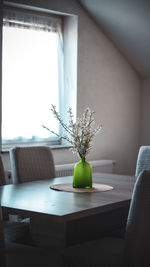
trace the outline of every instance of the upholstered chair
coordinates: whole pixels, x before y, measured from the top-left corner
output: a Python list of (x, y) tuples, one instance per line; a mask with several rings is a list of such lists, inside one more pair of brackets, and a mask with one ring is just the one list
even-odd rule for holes
[(2, 267), (6, 267), (6, 262), (5, 253), (4, 238), (3, 226), (2, 215), (2, 209), (0, 205), (0, 266)]
[(5, 172), (4, 167), (1, 156), (0, 157), (0, 186), (3, 185), (7, 184), (6, 183), (5, 178)]
[(141, 171), (146, 170), (150, 170), (150, 146), (141, 146), (139, 150), (138, 156), (137, 159), (136, 169), (135, 176), (138, 177), (138, 175), (139, 175)]
[(62, 265), (62, 261), (60, 255), (55, 251), (51, 251), (40, 248), (35, 247), (30, 245), (26, 245), (6, 240), (4, 242), (4, 233), (3, 228), (2, 213), (1, 206), (0, 208), (0, 266), (3, 267), (55, 267), (61, 267)]
[[(150, 146), (141, 146), (139, 150), (139, 152), (137, 158), (137, 162), (136, 166), (135, 177), (138, 177), (140, 173), (141, 172), (145, 170), (150, 170)], [(123, 229), (119, 229), (113, 232), (113, 235), (115, 236), (122, 237), (123, 239), (125, 232), (125, 228), (121, 228)]]
[[(9, 241), (10, 242), (29, 242), (26, 240), (30, 240), (28, 239), (29, 233), (29, 223), (25, 221), (21, 222), (15, 222), (9, 221), (9, 217), (8, 214), (4, 213), (3, 212), (4, 230), (4, 236), (5, 240)], [(0, 186), (4, 185), (6, 184), (5, 179), (5, 173), (3, 164), (1, 156), (0, 157)]]
[(6, 267), (64, 267), (62, 263), (62, 261), (60, 253), (54, 250), (47, 250), (43, 248), (40, 248), (33, 246), (11, 243), (6, 243)]
[[(38, 248), (34, 245), (30, 236), (29, 223), (25, 222), (16, 222), (6, 221), (2, 220), (2, 210), (0, 205), (0, 266), (3, 267), (57, 267), (61, 267), (62, 263), (60, 255), (55, 251)], [(3, 163), (0, 156), (0, 186), (5, 185), (5, 175)]]
[(143, 171), (137, 178), (133, 192), (132, 198), (127, 221), (126, 228), (125, 240), (118, 238), (114, 238), (110, 237), (104, 238), (99, 239), (71, 247), (65, 250), (63, 254), (64, 263), (65, 267), (75, 267), (79, 266), (94, 267), (118, 267), (122, 266), (127, 267), (145, 267), (150, 266), (150, 257), (149, 253), (150, 243), (150, 171)]
[[(46, 179), (50, 179), (55, 177), (55, 171), (53, 157), (52, 153), (50, 148), (45, 146), (30, 146), (28, 147), (15, 147), (10, 150), (10, 160), (11, 164), (12, 174), (13, 183), (21, 183), (40, 180)], [(32, 233), (32, 238), (33, 242), (37, 245), (38, 234), (37, 234), (40, 228), (40, 234), (42, 230), (43, 231), (44, 231), (40, 238), (41, 241), (42, 237), (45, 241), (45, 236), (46, 232), (45, 228), (41, 227), (42, 223), (35, 219), (37, 218), (31, 217), (33, 218), (26, 218), (26, 221), (30, 223), (30, 229)], [(17, 217), (18, 221), (24, 219), (21, 217)]]
[(10, 160), (11, 164), (12, 174), (13, 183), (20, 183), (38, 180), (54, 178), (55, 176), (55, 171), (53, 157), (52, 153), (50, 148), (45, 146), (31, 146), (27, 147), (15, 147), (10, 150)]

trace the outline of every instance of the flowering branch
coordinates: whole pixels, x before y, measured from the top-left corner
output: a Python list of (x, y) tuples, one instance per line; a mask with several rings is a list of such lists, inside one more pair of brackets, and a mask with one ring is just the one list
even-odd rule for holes
[(69, 119), (69, 124), (67, 125), (56, 110), (56, 108), (53, 104), (51, 110), (54, 116), (59, 122), (63, 128), (69, 135), (70, 136), (60, 136), (56, 133), (47, 127), (43, 125), (41, 126), (45, 129), (59, 137), (68, 141), (72, 146), (72, 150), (73, 152), (78, 154), (80, 158), (84, 158), (85, 159), (87, 154), (88, 154), (92, 146), (91, 145), (93, 138), (100, 130), (101, 132), (102, 127), (101, 125), (94, 128), (95, 124), (94, 115), (96, 113), (87, 108), (85, 111), (82, 116), (82, 118), (78, 118), (76, 122), (74, 124), (73, 119), (74, 118), (71, 107), (68, 111)]

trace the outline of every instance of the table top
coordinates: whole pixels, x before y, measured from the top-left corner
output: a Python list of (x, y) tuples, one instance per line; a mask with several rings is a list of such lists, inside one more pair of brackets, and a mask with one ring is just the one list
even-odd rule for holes
[(9, 212), (9, 213), (14, 214), (28, 216), (45, 216), (49, 219), (59, 222), (65, 222), (96, 214), (102, 212), (108, 211), (119, 208), (129, 205), (131, 199), (133, 188), (135, 181), (135, 176), (130, 176), (120, 175), (101, 173), (94, 173), (93, 176), (93, 182), (98, 183), (110, 185), (114, 187), (112, 191), (93, 193), (77, 193), (57, 191), (49, 188), (52, 184), (65, 183), (72, 183), (72, 176), (30, 182), (14, 185), (9, 185), (1, 186), (0, 189), (1, 206)]

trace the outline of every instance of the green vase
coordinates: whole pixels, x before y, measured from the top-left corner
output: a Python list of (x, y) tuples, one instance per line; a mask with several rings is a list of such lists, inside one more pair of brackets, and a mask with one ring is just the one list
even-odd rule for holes
[(73, 183), (73, 187), (76, 188), (92, 188), (92, 168), (90, 164), (91, 163), (88, 163), (85, 159), (81, 158), (80, 161), (81, 162), (76, 163), (74, 168)]

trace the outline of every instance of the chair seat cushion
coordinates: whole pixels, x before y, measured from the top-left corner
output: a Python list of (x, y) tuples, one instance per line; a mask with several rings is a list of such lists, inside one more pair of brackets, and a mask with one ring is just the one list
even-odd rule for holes
[(8, 241), (13, 242), (26, 243), (25, 240), (26, 242), (29, 236), (29, 222), (9, 222), (9, 221), (4, 223), (4, 233), (5, 241), (10, 242)]
[(16, 243), (8, 242), (6, 242), (6, 259), (7, 267), (62, 267), (62, 259), (60, 253), (53, 250), (46, 250), (44, 249), (31, 246), (28, 246)]
[(123, 256), (124, 244), (124, 240), (119, 238), (102, 238), (100, 239), (88, 242), (78, 245), (67, 248), (64, 252), (63, 257), (65, 267), (75, 267), (79, 266), (94, 267), (117, 267), (122, 266)]

